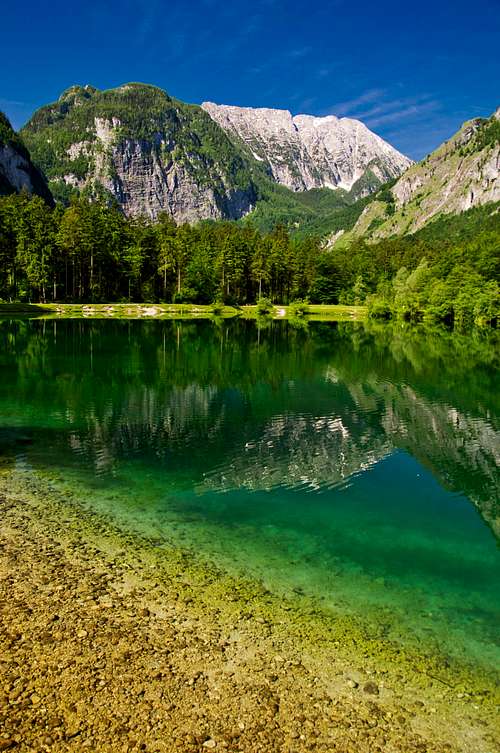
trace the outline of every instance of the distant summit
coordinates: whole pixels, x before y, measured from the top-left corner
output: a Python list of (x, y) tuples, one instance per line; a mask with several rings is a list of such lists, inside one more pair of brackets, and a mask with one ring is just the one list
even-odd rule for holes
[(254, 158), (264, 163), (275, 181), (296, 191), (327, 187), (333, 189), (341, 188), (350, 191), (359, 183), (357, 193), (361, 196), (366, 195), (388, 180), (399, 177), (413, 162), (403, 155), (357, 120), (333, 116), (319, 117), (308, 115), (293, 115), (287, 110), (260, 108), (236, 107), (205, 102), (201, 106), (228, 134), (240, 140), (250, 151)]

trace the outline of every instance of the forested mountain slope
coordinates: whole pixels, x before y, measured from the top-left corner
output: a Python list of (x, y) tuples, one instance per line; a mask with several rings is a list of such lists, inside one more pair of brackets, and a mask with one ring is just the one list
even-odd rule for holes
[(381, 194), (366, 208), (353, 229), (353, 234), (374, 239), (414, 233), (443, 215), (459, 214), (468, 209), (500, 200), (500, 108), (489, 119), (479, 118), (466, 122), (454, 136), (419, 163), (412, 166), (389, 188)]
[(76, 191), (93, 196), (103, 194), (116, 199), (126, 215), (144, 215), (154, 219), (162, 211), (166, 211), (178, 222), (195, 222), (201, 219), (238, 218), (250, 211), (256, 201), (256, 188), (251, 175), (251, 166), (226, 135), (200, 107), (184, 104), (157, 87), (132, 83), (103, 92), (89, 86), (69, 88), (57, 101), (38, 110), (22, 130), (22, 135), (36, 163), (48, 178), (55, 197), (64, 199)]

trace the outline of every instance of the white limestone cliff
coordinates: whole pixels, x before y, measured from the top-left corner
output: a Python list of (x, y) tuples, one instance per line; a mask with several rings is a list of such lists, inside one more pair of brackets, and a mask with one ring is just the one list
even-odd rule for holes
[(277, 182), (297, 191), (323, 187), (351, 189), (369, 167), (381, 182), (400, 176), (413, 162), (403, 155), (357, 120), (333, 116), (319, 117), (304, 115), (291, 116), (290, 111), (264, 108), (235, 107), (205, 102), (201, 107), (231, 136), (236, 137), (246, 145), (256, 159), (267, 164), (269, 172)]
[(81, 190), (90, 184), (98, 184), (104, 187), (118, 202), (127, 216), (141, 215), (156, 219), (161, 212), (167, 212), (179, 223), (195, 223), (202, 219), (239, 218), (252, 210), (255, 199), (251, 192), (235, 188), (227, 184), (227, 179), (223, 172), (210, 175), (211, 180), (205, 184), (195, 180), (183, 163), (163, 157), (165, 144), (160, 133), (155, 148), (139, 139), (124, 138), (119, 135), (120, 121), (113, 116), (112, 120), (95, 118), (93, 132), (89, 134), (89, 140), (72, 144), (66, 152), (71, 161), (82, 155), (90, 157), (91, 168), (83, 177), (72, 173), (64, 175), (64, 182)]

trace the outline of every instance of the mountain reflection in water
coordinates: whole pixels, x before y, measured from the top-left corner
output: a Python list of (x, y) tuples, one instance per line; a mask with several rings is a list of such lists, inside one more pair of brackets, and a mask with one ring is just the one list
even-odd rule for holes
[[(125, 527), (161, 532), (241, 570), (281, 587), (313, 592), (328, 603), (397, 610), (413, 623), (417, 635), (443, 627), (438, 640), (461, 635), (465, 653), (491, 661), (498, 608), (499, 554), (494, 536), (499, 536), (500, 384), (499, 335), (471, 336), (387, 326), (316, 323), (298, 329), (281, 320), (261, 329), (254, 322), (96, 321), (11, 321), (0, 322), (0, 452), (5, 460), (72, 482), (94, 507), (113, 515)], [(431, 607), (433, 625), (418, 624)]]

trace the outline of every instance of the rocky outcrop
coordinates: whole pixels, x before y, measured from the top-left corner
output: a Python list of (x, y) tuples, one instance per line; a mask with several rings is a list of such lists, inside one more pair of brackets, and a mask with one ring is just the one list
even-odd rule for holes
[(155, 219), (161, 211), (166, 211), (178, 222), (194, 222), (204, 219), (237, 219), (245, 215), (252, 209), (255, 198), (254, 192), (250, 187), (246, 190), (234, 187), (223, 173), (218, 173), (213, 185), (200, 183), (186, 167), (173, 161), (163, 162), (159, 153), (140, 142), (129, 140), (120, 144), (112, 149), (110, 161), (114, 169), (113, 177), (107, 179), (103, 177), (102, 182), (116, 198), (128, 215), (145, 215)]
[(228, 176), (221, 170), (212, 171), (212, 180), (205, 183), (198, 180), (182, 162), (165, 156), (167, 142), (161, 133), (155, 142), (119, 137), (120, 121), (115, 118), (109, 121), (97, 118), (92, 140), (71, 145), (67, 155), (74, 160), (83, 155), (91, 159), (91, 168), (82, 177), (68, 172), (63, 178), (64, 182), (80, 190), (97, 185), (102, 186), (121, 206), (127, 216), (142, 215), (154, 219), (162, 212), (167, 212), (179, 223), (193, 223), (203, 219), (241, 218), (251, 210), (256, 196), (251, 187), (246, 190), (232, 186)]
[(338, 118), (334, 116), (318, 117), (307, 115), (292, 116), (289, 111), (263, 108), (259, 109), (227, 106), (206, 102), (201, 106), (227, 133), (241, 141), (256, 160), (264, 163), (274, 180), (296, 191), (325, 187), (351, 190), (369, 168), (380, 183), (399, 176), (412, 164), (411, 160), (401, 154), (359, 121), (347, 118)]
[(13, 130), (8, 119), (0, 112), (0, 196), (12, 193), (18, 193), (24, 190), (31, 194), (41, 195), (48, 203), (52, 202), (52, 198), (40, 174), (31, 161), (29, 154), (21, 140)]
[(30, 167), (26, 159), (14, 148), (8, 144), (0, 144), (0, 185), (2, 188), (1, 193), (8, 193), (19, 192), (24, 189), (31, 193), (33, 192), (33, 187), (30, 172)]

